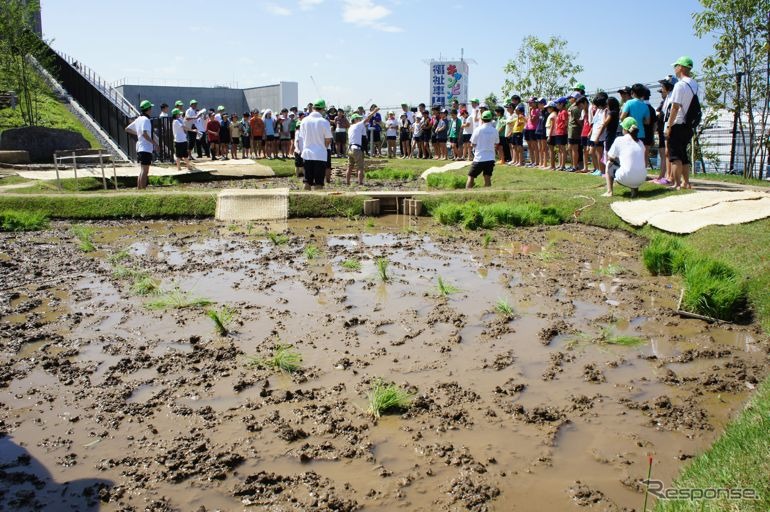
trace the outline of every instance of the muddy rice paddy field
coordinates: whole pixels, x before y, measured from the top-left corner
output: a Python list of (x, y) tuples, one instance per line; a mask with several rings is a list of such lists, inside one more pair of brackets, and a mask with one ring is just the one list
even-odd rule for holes
[[(285, 240), (266, 236), (265, 226), (226, 226), (209, 221), (93, 223), (93, 252), (83, 252), (65, 222), (40, 233), (2, 234), (0, 316), (0, 510), (214, 511), (397, 510), (641, 510), (649, 454), (654, 457), (653, 476), (669, 483), (686, 461), (707, 447), (767, 372), (768, 344), (758, 326), (713, 325), (673, 315), (680, 289), (677, 278), (650, 277), (640, 263), (641, 240), (629, 234), (576, 225), (496, 231), (492, 236), (437, 227), (432, 220), (389, 217), (370, 224), (341, 220), (288, 221)], [(149, 310), (150, 297), (137, 296), (129, 280), (115, 276), (115, 269), (145, 269), (166, 288), (215, 301), (215, 306)], [(374, 419), (367, 411), (367, 394), (377, 379), (397, 384), (413, 394), (411, 408)], [(248, 363), (288, 343), (303, 357), (300, 370), (287, 374)], [(229, 335), (217, 335), (205, 309), (226, 306), (235, 311)], [(388, 258), (388, 281), (379, 278), (375, 258)], [(641, 343), (613, 344), (622, 335), (637, 337)]]

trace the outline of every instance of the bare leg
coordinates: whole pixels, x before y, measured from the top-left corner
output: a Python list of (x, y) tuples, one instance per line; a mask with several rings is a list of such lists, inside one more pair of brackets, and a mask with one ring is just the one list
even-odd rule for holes
[(140, 172), (137, 178), (137, 189), (145, 189), (148, 183), (149, 169), (150, 165), (140, 165)]
[(485, 175), (483, 176), (484, 180), (484, 186), (487, 187), (491, 187), (491, 175)]
[(468, 176), (466, 183), (466, 189), (470, 189), (474, 188), (475, 183), (475, 179), (471, 176)]
[(601, 196), (605, 197), (611, 197), (613, 194), (613, 178), (611, 177), (609, 172), (608, 171), (605, 175), (607, 188), (606, 192)]

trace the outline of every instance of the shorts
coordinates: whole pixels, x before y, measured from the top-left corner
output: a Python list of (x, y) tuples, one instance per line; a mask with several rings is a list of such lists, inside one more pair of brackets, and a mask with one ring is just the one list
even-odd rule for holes
[(654, 132), (650, 131), (645, 131), (645, 136), (643, 140), (643, 144), (646, 146), (650, 146), (654, 145)]
[(449, 142), (453, 144), (457, 144), (458, 140), (458, 138), (456, 137), (450, 137), (449, 140)]
[(470, 142), (472, 135), (473, 134), (465, 134), (465, 132), (462, 136), (462, 142), (463, 144), (468, 143)]
[(274, 135), (267, 135), (265, 139), (267, 141), (272, 141), (276, 140), (276, 136)]
[(535, 138), (536, 134), (535, 130), (527, 130), (525, 129), (523, 133), (524, 140), (528, 141), (533, 140), (538, 140)]
[(376, 144), (377, 143), (381, 142), (381, 133), (378, 131), (374, 131), (373, 134), (373, 140)]
[(147, 166), (152, 164), (153, 157), (152, 153), (148, 152), (138, 152), (137, 155), (137, 160), (140, 165)]
[(658, 135), (658, 147), (661, 149), (665, 148), (666, 144), (665, 135), (663, 132), (659, 132)]
[(234, 136), (232, 137), (231, 138), (231, 144), (238, 146), (238, 145), (240, 141), (240, 136)]
[(291, 140), (290, 137), (291, 136), (287, 133), (282, 133), (280, 136), (280, 140), (283, 141), (287, 141)]
[(394, 141), (398, 138), (395, 136), (386, 136), (386, 140), (390, 141)]
[(486, 161), (482, 162), (473, 162), (469, 171), (468, 176), (475, 178), (482, 174), (482, 172), (484, 176), (492, 176), (493, 171), (495, 163), (494, 161)]
[(175, 148), (175, 156), (178, 158), (188, 158), (188, 151), (189, 147), (188, 142), (175, 142), (174, 146)]
[(431, 140), (431, 133), (429, 132), (424, 131), (421, 136), (420, 139), (421, 141), (426, 142), (430, 142)]
[(303, 158), (302, 158), (300, 153), (295, 153), (294, 156), (295, 163), (295, 167), (300, 168), (304, 167), (304, 163)]
[(335, 142), (338, 144), (343, 144), (343, 145), (347, 143), (347, 133), (345, 132), (335, 132), (334, 137)]
[(241, 143), (242, 147), (247, 149), (250, 148), (250, 137), (248, 136), (241, 136)]
[(514, 146), (523, 146), (524, 136), (524, 132), (521, 132), (517, 133), (513, 133), (510, 139), (510, 144)]
[(325, 181), (326, 171), (326, 162), (317, 160), (304, 160), (304, 178), (303, 180), (305, 184), (313, 186), (323, 186)]
[(535, 131), (534, 136), (534, 140), (546, 140), (546, 136), (544, 132), (541, 132)]
[(401, 140), (404, 141), (409, 141), (411, 138), (411, 134), (407, 131), (402, 131), (400, 135)]
[(432, 143), (436, 143), (437, 141), (436, 136), (437, 135), (434, 134), (430, 135), (429, 140)]
[(566, 135), (551, 135), (548, 140), (548, 144), (552, 146), (562, 145), (566, 145), (567, 143), (567, 139)]
[(580, 145), (584, 147), (588, 147), (593, 146), (593, 143), (591, 143), (590, 138), (587, 136), (585, 136), (580, 138)]
[(579, 137), (577, 138), (569, 138), (568, 140), (568, 144), (573, 145), (580, 145), (581, 143), (581, 138)]
[(501, 146), (508, 145), (510, 141), (508, 137), (503, 136), (499, 136), (499, 145)]
[(682, 164), (686, 165), (690, 163), (687, 147), (692, 139), (693, 133), (691, 128), (684, 124), (674, 124), (671, 129), (667, 144), (670, 162), (681, 161)]
[(290, 139), (293, 140), (295, 139), (296, 132), (295, 130), (291, 130), (290, 133)]
[(606, 167), (606, 173), (613, 181), (615, 178), (616, 171), (621, 167), (619, 165), (613, 162), (608, 162), (607, 166)]
[(231, 141), (229, 133), (226, 135), (222, 135), (224, 134), (220, 133), (220, 143), (225, 144), (229, 144)]
[(439, 135), (435, 137), (435, 142), (438, 143), (446, 143), (448, 139), (447, 138), (445, 135)]
[(252, 139), (255, 144), (263, 142), (264, 138), (264, 135), (262, 134), (258, 135), (254, 135), (253, 134)]
[(364, 170), (364, 155), (362, 149), (355, 147), (351, 146), (349, 149), (347, 154), (348, 158), (348, 163), (350, 167), (357, 170), (362, 171)]

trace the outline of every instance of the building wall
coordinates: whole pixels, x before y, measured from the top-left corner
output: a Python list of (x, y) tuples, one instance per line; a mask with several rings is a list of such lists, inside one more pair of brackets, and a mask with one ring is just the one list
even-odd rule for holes
[(137, 106), (141, 100), (148, 99), (156, 106), (155, 113), (157, 114), (160, 104), (165, 103), (172, 107), (177, 100), (181, 100), (187, 108), (191, 99), (197, 99), (199, 108), (216, 108), (220, 105), (224, 106), (227, 112), (240, 114), (249, 109), (242, 89), (191, 87), (136, 85), (126, 84), (116, 88), (128, 101)]
[(257, 87), (242, 90), (249, 110), (256, 110), (262, 111), (269, 109), (276, 111), (282, 109), (281, 100), (281, 96), (280, 85), (271, 85), (267, 86)]

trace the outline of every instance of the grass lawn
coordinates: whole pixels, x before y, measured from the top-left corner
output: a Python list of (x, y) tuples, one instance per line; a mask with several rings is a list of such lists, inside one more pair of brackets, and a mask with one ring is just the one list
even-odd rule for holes
[[(40, 126), (52, 128), (57, 128), (71, 130), (80, 133), (88, 141), (92, 148), (97, 148), (102, 147), (90, 131), (84, 127), (81, 123), (64, 105), (51, 95), (46, 95), (41, 98), (40, 110), (41, 112), (41, 119)], [(17, 107), (16, 109), (4, 109), (0, 110), (0, 132), (7, 129), (20, 127), (24, 126), (21, 115), (21, 110)]]
[(696, 175), (692, 175), (691, 178), (705, 180), (715, 181), (745, 185), (748, 185), (764, 187), (770, 187), (770, 180), (763, 179), (763, 180), (758, 179), (746, 178), (742, 176), (711, 173), (699, 173)]

